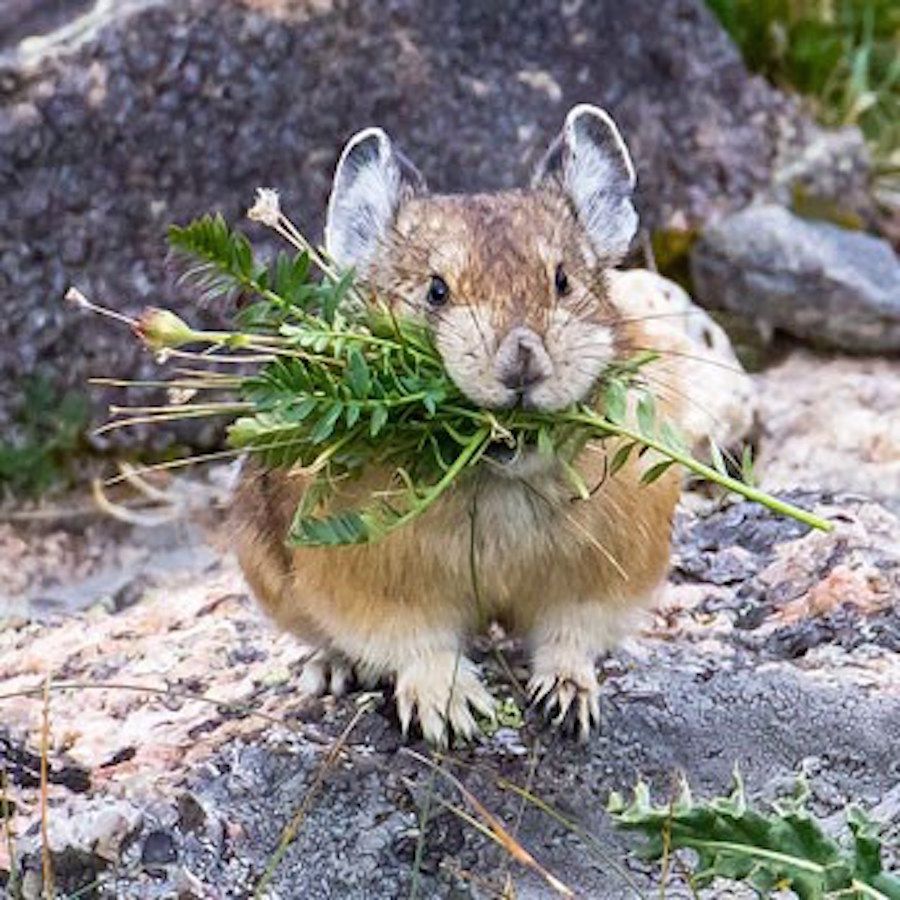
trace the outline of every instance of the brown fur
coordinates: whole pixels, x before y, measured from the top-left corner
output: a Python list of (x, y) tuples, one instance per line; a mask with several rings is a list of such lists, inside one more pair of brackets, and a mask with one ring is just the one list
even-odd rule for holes
[[(309, 644), (339, 654), (368, 676), (395, 675), (401, 719), (405, 727), (415, 706), (426, 737), (443, 741), (448, 725), (465, 736), (475, 729), (467, 706), (488, 711), (489, 700), (462, 651), (465, 639), (494, 619), (527, 638), (532, 649), (534, 694), (554, 701), (562, 716), (574, 701), (583, 733), (598, 713), (594, 657), (617, 641), (636, 611), (646, 607), (668, 568), (670, 526), (679, 491), (679, 476), (672, 470), (648, 487), (638, 483), (648, 463), (635, 457), (612, 478), (606, 474), (615, 445), (589, 444), (575, 464), (588, 485), (597, 488), (588, 501), (575, 500), (560, 470), (533, 457), (512, 468), (486, 463), (449, 491), (428, 513), (374, 545), (321, 549), (287, 549), (284, 538), (306, 483), (304, 476), (247, 463), (234, 501), (235, 547), (253, 592), (277, 623)], [(544, 405), (551, 409), (581, 397), (566, 392), (575, 379), (595, 381), (602, 365), (648, 342), (633, 318), (624, 322), (602, 264), (560, 192), (537, 190), (465, 197), (414, 197), (405, 201), (365, 278), (372, 291), (392, 303), (399, 313), (428, 317), (451, 376), (477, 401), (499, 394), (487, 361), (509, 329), (524, 324), (542, 337), (552, 360), (553, 374)], [(341, 488), (333, 507), (352, 506), (386, 484), (389, 473), (374, 471)], [(437, 312), (428, 311), (423, 301), (431, 276), (438, 272), (450, 285), (452, 302)], [(680, 388), (672, 385), (660, 398), (664, 416), (678, 420)], [(562, 262), (572, 283), (568, 297), (556, 298), (553, 287), (555, 269)], [(674, 380), (670, 362), (666, 381)]]

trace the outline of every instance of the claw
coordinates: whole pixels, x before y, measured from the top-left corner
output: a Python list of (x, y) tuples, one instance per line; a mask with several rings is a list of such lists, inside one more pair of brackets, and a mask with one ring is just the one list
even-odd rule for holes
[(321, 696), (327, 692), (336, 697), (343, 696), (353, 679), (353, 670), (349, 661), (338, 652), (327, 650), (318, 650), (309, 657), (303, 665), (302, 670), (296, 684), (298, 692), (303, 696), (310, 697)]
[(600, 725), (599, 688), (592, 660), (586, 657), (573, 666), (570, 656), (563, 659), (542, 658), (536, 656), (535, 671), (529, 682), (528, 691), (533, 704), (542, 706), (542, 713), (552, 727), (559, 728), (570, 726), (581, 741), (586, 741), (592, 728)]
[(472, 710), (494, 720), (494, 704), (489, 694), (478, 679), (475, 666), (467, 659), (449, 651), (418, 660), (398, 673), (396, 692), (398, 713), (405, 736), (415, 710), (423, 735), (428, 742), (441, 747), (447, 747), (451, 732), (464, 740), (471, 740), (480, 732)]

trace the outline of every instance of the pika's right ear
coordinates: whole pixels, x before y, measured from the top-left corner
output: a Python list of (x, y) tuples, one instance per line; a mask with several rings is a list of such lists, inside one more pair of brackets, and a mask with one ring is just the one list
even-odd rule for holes
[(371, 127), (358, 132), (346, 145), (337, 164), (327, 212), (325, 235), (326, 252), (343, 268), (355, 267), (359, 271), (364, 271), (393, 222), (401, 201), (410, 194), (424, 188), (422, 177), (414, 167), (393, 148), (390, 138), (381, 128)]
[(566, 194), (596, 251), (609, 261), (617, 261), (626, 254), (637, 227), (637, 216), (632, 200), (636, 184), (635, 170), (626, 146), (612, 118), (603, 109), (587, 104), (579, 104), (571, 109), (566, 118), (563, 130), (550, 146), (537, 168), (532, 180), (532, 187), (554, 185)]

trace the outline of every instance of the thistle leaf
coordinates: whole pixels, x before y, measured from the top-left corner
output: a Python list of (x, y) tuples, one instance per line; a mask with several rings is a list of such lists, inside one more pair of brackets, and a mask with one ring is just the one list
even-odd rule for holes
[(849, 809), (847, 815), (853, 841), (849, 847), (830, 836), (805, 809), (800, 798), (766, 815), (748, 805), (740, 777), (736, 770), (730, 795), (696, 803), (684, 788), (674, 803), (653, 806), (645, 784), (637, 783), (631, 804), (612, 794), (607, 808), (619, 828), (640, 833), (645, 839), (640, 853), (650, 859), (661, 859), (672, 850), (691, 849), (697, 857), (691, 882), (696, 889), (708, 886), (716, 877), (746, 882), (767, 898), (776, 889), (790, 888), (800, 900), (823, 900), (840, 895), (878, 900), (899, 900), (900, 879), (882, 870), (880, 840), (877, 827), (857, 810)]

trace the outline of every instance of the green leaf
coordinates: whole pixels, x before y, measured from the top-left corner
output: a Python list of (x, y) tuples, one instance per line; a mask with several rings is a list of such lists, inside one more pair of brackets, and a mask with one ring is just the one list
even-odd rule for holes
[(716, 441), (710, 436), (708, 439), (712, 464), (716, 471), (724, 475), (728, 475), (727, 467), (721, 451)]
[(543, 457), (548, 459), (553, 457), (556, 453), (556, 449), (551, 435), (550, 428), (546, 426), (542, 426), (538, 429), (537, 442), (538, 453)]
[(369, 533), (365, 523), (358, 512), (344, 512), (339, 514), (324, 517), (306, 516), (295, 516), (288, 537), (289, 544), (293, 546), (320, 547), (330, 547), (368, 542)]
[(558, 461), (562, 468), (570, 484), (575, 490), (578, 496), (582, 500), (586, 500), (590, 498), (590, 491), (582, 476), (573, 465), (563, 458), (559, 456)]
[(730, 795), (696, 803), (684, 781), (675, 802), (654, 806), (650, 801), (648, 788), (641, 781), (635, 786), (633, 802), (626, 804), (619, 795), (611, 795), (607, 809), (618, 827), (643, 835), (642, 855), (658, 861), (674, 850), (691, 849), (697, 858), (691, 883), (700, 889), (719, 877), (747, 883), (767, 897), (776, 887), (790, 888), (802, 900), (824, 900), (840, 894), (872, 900), (897, 900), (900, 896), (900, 880), (882, 869), (878, 831), (869, 821), (850, 809), (847, 819), (854, 839), (850, 849), (826, 833), (821, 824), (809, 815), (798, 798), (766, 814), (748, 805), (741, 779), (736, 770)]
[(308, 397), (303, 399), (298, 403), (290, 405), (284, 414), (287, 421), (298, 423), (303, 421), (315, 410), (318, 405), (318, 400), (312, 397)]
[(674, 463), (672, 459), (667, 459), (653, 465), (643, 473), (640, 480), (641, 484), (648, 485), (659, 479)]
[(741, 478), (744, 483), (752, 486), (756, 484), (756, 477), (752, 449), (749, 445), (745, 445), (742, 450), (741, 467)]
[(367, 398), (371, 387), (371, 382), (369, 368), (361, 351), (354, 347), (349, 351), (348, 358), (347, 380), (354, 397), (361, 399)]
[(604, 394), (604, 414), (613, 423), (620, 424), (624, 422), (627, 410), (627, 397), (625, 388), (621, 381), (615, 379), (611, 379), (606, 383)]
[(678, 452), (687, 452), (687, 444), (683, 437), (673, 424), (666, 420), (661, 423), (659, 430), (659, 437), (662, 443), (667, 447)]
[(373, 411), (370, 424), (370, 435), (374, 438), (382, 431), (388, 420), (388, 409), (384, 406), (376, 406)]
[(655, 436), (656, 428), (656, 410), (653, 395), (645, 390), (640, 397), (637, 406), (637, 418), (639, 430), (642, 435), (651, 438)]
[(343, 411), (343, 404), (336, 401), (318, 421), (309, 436), (309, 441), (314, 444), (321, 444), (331, 436), (340, 417)]
[(627, 462), (631, 453), (635, 446), (633, 442), (619, 446), (613, 457), (610, 467), (610, 476), (615, 475)]

